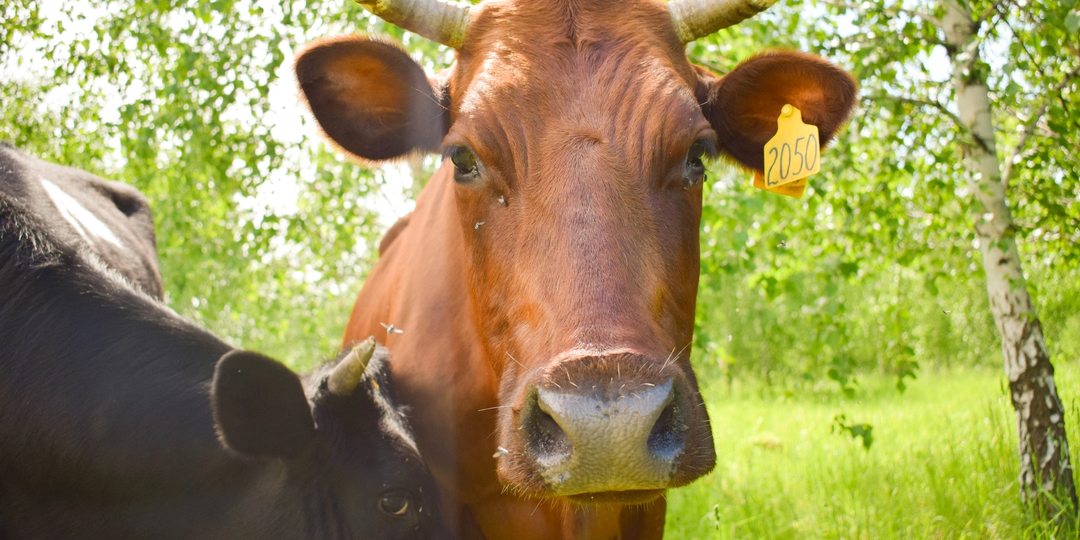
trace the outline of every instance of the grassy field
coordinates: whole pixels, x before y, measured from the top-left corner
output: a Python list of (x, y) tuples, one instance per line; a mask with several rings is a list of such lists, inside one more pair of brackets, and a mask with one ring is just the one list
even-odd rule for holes
[[(1004, 377), (995, 370), (968, 370), (922, 374), (901, 396), (886, 378), (863, 379), (855, 399), (847, 399), (827, 389), (786, 394), (751, 384), (731, 386), (716, 383), (704, 389), (714, 428), (719, 462), (714, 472), (691, 486), (670, 492), (666, 537), (676, 539), (972, 539), (1077, 538), (1076, 531), (1051, 531), (1027, 518), (1018, 497), (1015, 423), (1011, 406), (1003, 390)], [(1080, 384), (1080, 366), (1059, 362), (1056, 382), (1066, 406), (1073, 465), (1079, 463), (1080, 433), (1077, 419)], [(869, 450), (846, 433), (833, 433), (833, 418), (842, 412), (850, 423), (871, 423), (873, 442)]]

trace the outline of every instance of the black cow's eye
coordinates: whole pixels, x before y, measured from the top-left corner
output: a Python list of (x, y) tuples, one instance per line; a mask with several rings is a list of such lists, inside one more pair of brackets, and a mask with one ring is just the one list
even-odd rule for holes
[(387, 514), (394, 516), (403, 516), (409, 511), (409, 502), (408, 493), (403, 490), (394, 490), (383, 495), (379, 502), (379, 510)]
[(455, 176), (460, 180), (469, 178), (477, 173), (477, 162), (475, 154), (470, 150), (463, 146), (457, 146), (449, 150), (449, 157), (455, 167)]

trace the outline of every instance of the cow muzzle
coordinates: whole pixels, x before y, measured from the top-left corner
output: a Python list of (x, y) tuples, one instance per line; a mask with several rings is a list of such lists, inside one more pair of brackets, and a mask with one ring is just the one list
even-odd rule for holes
[(543, 494), (564, 497), (580, 502), (644, 502), (659, 496), (664, 489), (685, 484), (711, 469), (715, 459), (708, 419), (696, 388), (671, 362), (657, 362), (642, 356), (620, 354), (612, 356), (589, 357), (560, 363), (548, 370), (548, 374), (527, 389), (520, 407), (513, 412), (513, 454), (500, 462), (500, 474), (511, 483), (535, 485)]

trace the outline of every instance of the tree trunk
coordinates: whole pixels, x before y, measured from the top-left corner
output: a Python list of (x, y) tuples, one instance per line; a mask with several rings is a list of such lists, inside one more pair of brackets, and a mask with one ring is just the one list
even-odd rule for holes
[(1017, 414), (1020, 464), (1019, 484), (1022, 498), (1041, 518), (1055, 517), (1062, 509), (1076, 509), (1077, 498), (1065, 431), (1063, 407), (1057, 393), (1043, 333), (1024, 279), (1015, 241), (1015, 228), (1006, 200), (1006, 187), (1002, 182), (986, 74), (987, 66), (979, 60), (977, 37), (978, 24), (967, 9), (954, 0), (946, 0), (946, 14), (942, 22), (949, 47), (960, 120), (974, 141), (965, 150), (967, 163), (970, 170), (968, 188), (974, 198), (974, 227), (983, 257), (990, 306), (1002, 341), (1005, 371), (1008, 376), (1012, 403)]

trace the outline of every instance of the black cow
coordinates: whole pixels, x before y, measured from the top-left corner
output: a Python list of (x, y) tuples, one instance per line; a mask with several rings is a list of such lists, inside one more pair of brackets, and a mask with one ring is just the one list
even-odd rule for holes
[(84, 241), (103, 262), (149, 295), (160, 300), (164, 294), (158, 262), (154, 225), (146, 197), (136, 189), (126, 184), (105, 180), (84, 171), (47, 162), (31, 156), (4, 142), (0, 142), (0, 190), (25, 203), (27, 210), (39, 216), (49, 227), (50, 235), (68, 246)]
[[(256, 353), (235, 350), (210, 333), (185, 320), (105, 265), (83, 234), (60, 230), (41, 208), (41, 198), (24, 198), (0, 190), (0, 539), (250, 539), (444, 538), (433, 481), (418, 455), (402, 412), (394, 403), (383, 349), (365, 367), (364, 360), (375, 348), (356, 350), (307, 377), (307, 386), (284, 365)], [(110, 227), (118, 239), (142, 234)]]

